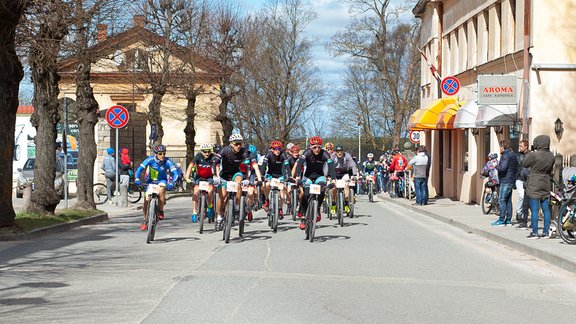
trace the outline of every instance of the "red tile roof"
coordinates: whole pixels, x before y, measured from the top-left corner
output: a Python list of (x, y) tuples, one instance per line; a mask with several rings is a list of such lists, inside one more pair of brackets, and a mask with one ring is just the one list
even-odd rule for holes
[(31, 114), (35, 111), (34, 110), (33, 106), (29, 105), (25, 106), (18, 106), (17, 113), (18, 114)]

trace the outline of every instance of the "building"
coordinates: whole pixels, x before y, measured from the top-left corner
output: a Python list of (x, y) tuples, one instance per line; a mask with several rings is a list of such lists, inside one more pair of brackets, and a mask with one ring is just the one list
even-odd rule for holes
[[(480, 202), (484, 182), (479, 174), (489, 152), (499, 152), (499, 139), (509, 138), (516, 152), (519, 139), (523, 137), (531, 141), (537, 135), (545, 134), (552, 138), (551, 150), (565, 155), (576, 152), (576, 122), (571, 120), (571, 101), (576, 85), (576, 23), (570, 14), (576, 11), (576, 0), (555, 1), (547, 0), (534, 1), (526, 0), (419, 0), (412, 12), (422, 22), (422, 32), (419, 45), (428, 61), (422, 59), (421, 92), (421, 108), (412, 115), (408, 129), (421, 131), (422, 142), (430, 148), (432, 160), (431, 193), (465, 202)], [(436, 67), (441, 77), (454, 76), (460, 81), (460, 89), (455, 96), (447, 96), (441, 90), (440, 83), (431, 72)]]
[[(157, 48), (163, 44), (163, 39), (156, 34), (146, 29), (144, 16), (134, 16), (133, 27), (122, 33), (115, 35), (107, 35), (107, 25), (98, 25), (98, 41), (90, 50), (98, 54), (99, 59), (91, 66), (91, 82), (95, 98), (99, 104), (100, 116), (96, 131), (96, 141), (99, 153), (95, 167), (95, 177), (100, 176), (100, 165), (107, 148), (115, 146), (115, 130), (109, 127), (105, 118), (106, 109), (115, 105), (121, 105), (127, 108), (130, 113), (129, 122), (127, 126), (119, 130), (119, 150), (124, 147), (128, 148), (136, 166), (150, 153), (148, 143), (152, 130), (146, 119), (149, 104), (152, 99), (149, 83), (146, 82), (145, 74), (158, 69), (157, 65), (159, 52)], [(170, 64), (181, 74), (189, 73), (192, 65), (199, 85), (203, 85), (204, 92), (197, 97), (195, 109), (195, 123), (197, 148), (200, 144), (218, 142), (222, 135), (221, 123), (215, 120), (220, 102), (217, 75), (218, 66), (214, 62), (197, 55), (193, 57), (194, 65), (189, 63), (191, 55), (190, 51), (172, 43), (174, 49)], [(185, 111), (187, 104), (182, 88), (171, 87), (163, 97), (161, 107), (164, 133), (163, 142), (169, 149), (171, 158), (177, 161), (185, 160), (186, 148), (184, 129), (186, 125), (186, 115)], [(76, 59), (69, 59), (61, 62), (59, 72), (61, 76), (60, 87), (60, 97), (65, 97), (74, 103), (76, 91), (75, 80)]]

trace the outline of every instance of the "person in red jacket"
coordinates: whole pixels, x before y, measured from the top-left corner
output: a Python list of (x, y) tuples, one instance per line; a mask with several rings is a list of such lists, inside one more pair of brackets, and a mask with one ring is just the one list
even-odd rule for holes
[[(394, 181), (399, 179), (400, 177), (404, 177), (404, 172), (407, 166), (408, 166), (408, 162), (404, 155), (403, 155), (397, 148), (393, 150), (393, 157), (389, 168), (391, 175), (390, 180)], [(402, 193), (398, 185), (395, 185), (396, 197), (402, 197)]]

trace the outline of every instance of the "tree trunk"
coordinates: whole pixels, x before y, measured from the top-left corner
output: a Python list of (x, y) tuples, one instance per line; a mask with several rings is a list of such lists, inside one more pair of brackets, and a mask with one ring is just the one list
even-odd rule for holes
[(152, 148), (157, 145), (162, 143), (162, 139), (164, 134), (162, 125), (161, 106), (162, 100), (165, 93), (166, 92), (165, 87), (153, 87), (153, 96), (151, 101), (148, 107), (148, 111), (147, 118), (150, 125), (156, 125), (157, 135), (156, 140), (151, 140), (150, 147)]
[(97, 154), (97, 146), (95, 140), (95, 126), (98, 121), (97, 112), (98, 108), (98, 104), (94, 97), (92, 88), (90, 84), (90, 76), (91, 66), (89, 60), (78, 65), (76, 73), (76, 96), (77, 100), (76, 104), (78, 117), (79, 131), (79, 142), (81, 148), (78, 153), (78, 175), (76, 183), (77, 187), (77, 202), (74, 208), (83, 209), (96, 209), (93, 193), (93, 182), (95, 161)]
[(12, 226), (15, 218), (15, 212), (12, 205), (12, 167), (14, 155), (14, 142), (16, 118), (16, 113), (18, 106), (18, 96), (19, 84), (23, 77), (23, 68), (16, 54), (15, 47), (15, 31), (27, 1), (11, 1), (2, 1), (2, 5), (0, 5), (0, 19), (3, 23), (0, 26), (0, 126), (3, 130), (4, 135), (0, 137), (0, 152), (3, 157), (0, 161), (0, 227)]
[(186, 166), (182, 169), (186, 169), (187, 165), (191, 162), (194, 156), (194, 151), (196, 143), (195, 140), (196, 131), (195, 130), (195, 124), (194, 120), (196, 116), (195, 109), (196, 102), (197, 98), (197, 93), (193, 91), (189, 91), (187, 94), (186, 120), (186, 125), (184, 131), (185, 135), (186, 151)]

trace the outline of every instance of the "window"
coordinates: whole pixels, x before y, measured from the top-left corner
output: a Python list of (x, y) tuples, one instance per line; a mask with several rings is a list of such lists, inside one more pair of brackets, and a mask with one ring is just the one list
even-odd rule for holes
[(483, 164), (487, 161), (487, 156), (488, 156), (490, 152), (491, 140), (490, 128), (487, 128), (483, 129), (484, 133), (484, 154), (482, 158)]
[(469, 131), (468, 129), (464, 129), (461, 134), (462, 136), (462, 151), (461, 149), (462, 154), (461, 158), (462, 164), (462, 172), (466, 172), (468, 171), (469, 159), (469, 152), (468, 145), (469, 141), (468, 137), (469, 135)]

